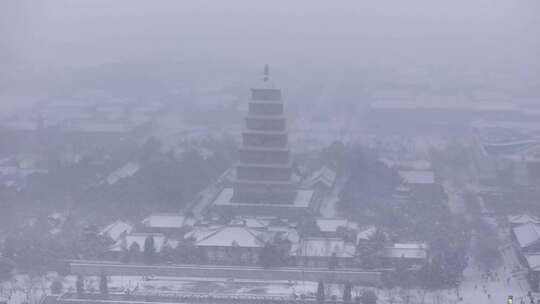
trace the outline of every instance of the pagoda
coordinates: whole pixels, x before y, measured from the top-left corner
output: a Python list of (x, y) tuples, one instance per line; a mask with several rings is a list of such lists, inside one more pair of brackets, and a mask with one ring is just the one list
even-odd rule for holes
[(239, 203), (261, 204), (292, 204), (296, 196), (295, 186), (291, 178), (292, 174), (292, 161), (288, 141), (288, 133), (281, 90), (276, 88), (269, 78), (269, 67), (265, 64), (263, 79), (261, 83), (251, 90), (248, 113), (245, 119), (245, 128), (242, 133), (242, 144), (239, 150), (239, 161), (236, 167), (236, 172), (233, 184), (234, 192), (232, 200)]
[(314, 198), (314, 191), (309, 189), (299, 189), (297, 184), (294, 180), (292, 172), (293, 164), (288, 139), (288, 133), (281, 91), (269, 80), (269, 67), (265, 65), (263, 79), (251, 91), (248, 111), (245, 121), (245, 126), (242, 132), (242, 142), (239, 148), (239, 160), (234, 168), (232, 176), (227, 180), (232, 182), (220, 190), (213, 202), (210, 210), (219, 215), (227, 214), (234, 215), (267, 216), (276, 216), (286, 218), (292, 218), (311, 213), (316, 206), (313, 202)]

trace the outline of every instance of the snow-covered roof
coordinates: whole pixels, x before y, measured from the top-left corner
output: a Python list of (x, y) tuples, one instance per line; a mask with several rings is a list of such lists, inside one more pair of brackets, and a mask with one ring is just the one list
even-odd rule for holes
[(149, 216), (141, 222), (147, 227), (156, 228), (182, 228), (185, 224), (185, 216), (181, 214), (175, 213), (157, 213)]
[(352, 258), (355, 254), (356, 248), (354, 244), (347, 243), (341, 238), (327, 238), (315, 237), (313, 238), (305, 238), (301, 240), (299, 244), (293, 244), (291, 251), (291, 255), (297, 256), (314, 257), (331, 257), (334, 253), (338, 257)]
[(230, 225), (237, 225), (235, 226), (242, 225), (248, 227), (248, 228), (259, 229), (267, 228), (269, 224), (270, 221), (268, 220), (255, 217), (239, 217), (232, 219)]
[(196, 243), (197, 242), (202, 240), (208, 237), (213, 234), (221, 228), (223, 226), (195, 226), (194, 229), (188, 232), (184, 235), (184, 239), (194, 239)]
[(433, 171), (428, 171), (422, 170), (424, 171), (416, 170), (402, 170), (404, 171), (399, 171), (399, 174), (405, 183), (410, 184), (431, 184), (435, 183), (435, 180)]
[(137, 173), (141, 167), (139, 163), (130, 162), (119, 168), (114, 171), (107, 177), (106, 182), (110, 185), (114, 184), (120, 180), (127, 177), (130, 177)]
[(348, 225), (348, 221), (347, 219), (337, 218), (320, 218), (315, 220), (321, 232), (336, 232), (339, 227), (344, 227), (345, 229)]
[(379, 159), (384, 163), (391, 167), (395, 167), (401, 170), (409, 170), (422, 171), (431, 170), (432, 168), (431, 161), (423, 159), (417, 160), (395, 160), (384, 158)]
[(196, 246), (213, 247), (229, 247), (233, 246), (253, 248), (259, 248), (264, 246), (269, 239), (268, 236), (261, 232), (242, 226), (223, 226), (195, 243)]
[(540, 254), (525, 254), (525, 258), (530, 269), (537, 271), (540, 270)]
[(116, 241), (117, 241), (122, 234), (126, 233), (130, 233), (133, 231), (134, 227), (130, 224), (128, 222), (120, 221), (115, 221), (107, 226), (101, 230), (100, 234), (106, 236), (107, 236)]
[(540, 220), (538, 217), (529, 215), (530, 214), (520, 214), (518, 215), (509, 215), (508, 218), (509, 223), (513, 225), (521, 225), (529, 223), (538, 224), (540, 224)]
[(513, 232), (516, 237), (517, 241), (521, 248), (524, 248), (534, 244), (540, 241), (540, 226), (536, 224), (532, 223), (527, 223), (513, 228)]
[(319, 169), (312, 173), (312, 175), (305, 180), (303, 184), (307, 187), (312, 187), (319, 183), (329, 188), (330, 188), (334, 185), (336, 178), (337, 175), (335, 171), (325, 166), (323, 166), (323, 167)]
[(483, 151), (487, 154), (513, 160), (536, 161), (540, 159), (540, 142), (536, 140), (521, 140), (517, 141), (511, 141), (488, 143), (484, 143), (482, 146)]
[(397, 243), (390, 247), (386, 248), (383, 255), (388, 258), (396, 258), (417, 259), (423, 259), (427, 258), (428, 245), (422, 243)]
[(356, 238), (356, 242), (359, 243), (357, 242), (363, 241), (370, 240), (377, 231), (377, 229), (376, 227), (371, 225), (372, 226), (369, 226), (365, 227), (358, 232)]

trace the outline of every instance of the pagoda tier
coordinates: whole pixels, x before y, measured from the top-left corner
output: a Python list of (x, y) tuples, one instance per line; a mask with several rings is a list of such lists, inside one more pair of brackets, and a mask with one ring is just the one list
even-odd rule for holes
[(239, 150), (239, 161), (236, 167), (236, 176), (234, 182), (234, 191), (233, 200), (242, 203), (291, 204), (296, 196), (296, 190), (291, 179), (292, 171), (292, 164), (288, 142), (288, 134), (285, 117), (283, 113), (284, 106), (281, 97), (281, 91), (272, 87), (268, 80), (266, 73), (264, 81), (260, 88), (251, 89), (251, 96), (248, 113), (245, 120), (245, 129), (242, 133), (242, 145)]

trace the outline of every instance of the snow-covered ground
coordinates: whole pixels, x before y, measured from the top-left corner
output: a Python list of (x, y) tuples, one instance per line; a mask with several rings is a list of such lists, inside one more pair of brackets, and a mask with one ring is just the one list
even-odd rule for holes
[(464, 273), (465, 279), (463, 283), (460, 287), (460, 293), (463, 299), (463, 303), (470, 304), (481, 304), (504, 303), (509, 295), (513, 295), (515, 303), (519, 303), (522, 298), (527, 304), (529, 299), (525, 299), (529, 288), (528, 284), (521, 275), (513, 276), (511, 268), (509, 265), (513, 265), (513, 254), (510, 247), (502, 250), (505, 264), (495, 271), (497, 275), (494, 279), (483, 279), (481, 271), (473, 265), (467, 268)]
[(39, 276), (17, 275), (10, 280), (2, 283), (0, 283), (0, 299), (5, 300), (7, 304), (19, 304), (24, 303), (33, 304), (37, 304), (42, 297), (47, 294), (50, 294), (50, 284), (58, 277), (54, 274), (50, 274), (41, 277)]
[[(137, 294), (186, 294), (264, 296), (275, 296), (290, 298), (304, 296), (310, 298), (314, 297), (317, 289), (317, 282), (236, 280), (216, 278), (166, 277), (114, 276), (109, 278), (109, 286), (110, 292), (123, 293), (127, 291)], [(459, 290), (453, 289), (430, 291), (419, 289), (382, 289), (357, 286), (353, 287), (353, 296), (359, 296), (365, 289), (372, 289), (378, 297), (378, 303), (399, 304), (479, 304), (504, 303), (509, 295), (513, 295), (516, 303), (525, 298), (529, 288), (523, 278), (512, 276), (513, 269), (505, 265), (496, 271), (499, 279), (483, 279), (481, 272), (474, 264), (466, 268), (464, 281)], [(26, 302), (30, 304), (36, 304), (43, 295), (50, 293), (50, 285), (57, 277), (52, 275), (32, 280), (26, 275), (18, 275), (11, 281), (0, 284), (0, 298), (8, 299), (8, 304), (18, 304)], [(325, 288), (325, 293), (330, 299), (333, 295), (340, 300), (343, 293), (343, 285), (327, 284)], [(85, 287), (87, 291), (97, 292), (99, 288), (99, 277), (85, 277)], [(64, 291), (75, 292), (75, 276), (62, 277)], [(515, 265), (516, 261), (510, 248), (504, 247), (502, 251), (506, 265)], [(458, 293), (463, 300), (459, 300)]]

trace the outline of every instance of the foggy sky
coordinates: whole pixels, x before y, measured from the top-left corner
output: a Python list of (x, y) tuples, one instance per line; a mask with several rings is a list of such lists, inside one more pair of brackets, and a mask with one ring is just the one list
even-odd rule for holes
[(481, 65), (518, 64), (525, 66), (539, 63), (540, 37), (540, 3), (536, 0), (442, 0), (314, 1), (267, 1), (231, 0), (216, 1), (202, 0), (193, 1), (91, 0), (2, 0), (0, 6), (0, 54), (4, 60), (25, 67), (53, 67), (114, 62), (156, 56), (176, 56), (180, 58), (194, 56), (247, 63), (262, 62), (301, 62), (327, 65), (372, 63), (389, 64), (473, 63)]

